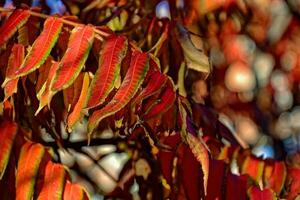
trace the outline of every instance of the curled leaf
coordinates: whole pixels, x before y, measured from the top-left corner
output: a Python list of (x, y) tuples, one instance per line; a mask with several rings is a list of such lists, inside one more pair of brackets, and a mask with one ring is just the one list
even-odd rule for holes
[(177, 25), (177, 37), (183, 50), (186, 63), (187, 63), (187, 67), (196, 71), (201, 72), (209, 73), (210, 71), (210, 66), (208, 58), (204, 53), (202, 49), (200, 49), (196, 48), (192, 41), (188, 32), (182, 25), (178, 24)]

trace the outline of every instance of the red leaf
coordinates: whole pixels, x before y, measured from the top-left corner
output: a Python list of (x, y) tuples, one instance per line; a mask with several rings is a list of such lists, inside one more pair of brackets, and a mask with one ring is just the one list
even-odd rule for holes
[(77, 184), (71, 183), (68, 180), (65, 185), (64, 192), (63, 200), (85, 200), (89, 199), (86, 193), (83, 189), (82, 187)]
[(62, 28), (62, 21), (58, 18), (54, 17), (50, 17), (45, 21), (43, 30), (33, 44), (32, 47), (29, 52), (26, 56), (24, 61), (22, 64), (21, 68), (17, 71), (15, 75), (18, 77), (23, 76), (35, 70), (41, 66), (46, 60), (55, 44), (60, 33)]
[(27, 10), (18, 9), (13, 12), (4, 24), (0, 29), (0, 47), (2, 47), (14, 34), (17, 30), (17, 29), (21, 27), (25, 24), (28, 19), (30, 15), (28, 10)]
[(36, 85), (36, 93), (38, 93), (46, 81), (47, 81), (49, 73), (50, 70), (52, 65), (53, 59), (51, 56), (49, 56), (43, 65), (39, 68), (38, 79)]
[(174, 167), (173, 165), (173, 161), (176, 155), (176, 148), (181, 141), (181, 138), (179, 133), (175, 133), (177, 134), (167, 136), (163, 138), (160, 138), (160, 141), (165, 145), (167, 145), (171, 147), (175, 151), (165, 151), (162, 149), (159, 150), (158, 157), (159, 162), (163, 177), (164, 177), (169, 185), (172, 185), (172, 172)]
[(201, 167), (203, 172), (203, 178), (204, 192), (206, 196), (207, 194), (208, 177), (209, 173), (209, 156), (207, 148), (204, 142), (201, 138), (196, 137), (191, 134), (188, 133), (187, 136), (187, 141), (190, 148), (196, 159), (201, 163)]
[[(11, 54), (9, 58), (8, 65), (6, 71), (6, 77), (11, 77), (20, 66), (23, 61), (24, 57), (24, 46), (19, 44), (15, 44), (13, 45)], [(18, 78), (14, 79), (13, 79), (5, 83), (5, 81), (2, 86), (3, 88), (4, 86), (4, 90), (5, 96), (4, 101), (9, 97), (13, 95), (17, 90)]]
[(88, 132), (91, 133), (96, 127), (102, 119), (115, 113), (123, 108), (131, 99), (136, 93), (143, 80), (146, 73), (149, 67), (149, 56), (145, 53), (141, 53), (136, 51), (133, 54), (130, 67), (119, 89), (113, 98), (106, 106), (99, 110), (95, 111), (89, 119), (88, 124)]
[(8, 163), (12, 148), (15, 137), (17, 133), (17, 127), (16, 123), (11, 122), (7, 121), (3, 121), (5, 122), (1, 122), (0, 127), (0, 147), (1, 151), (0, 156), (0, 179), (2, 179), (4, 173)]
[(73, 84), (69, 87), (63, 90), (64, 101), (65, 107), (69, 113), (70, 112), (73, 111), (74, 107), (78, 101), (79, 99), (82, 88), (84, 76), (84, 73), (80, 73)]
[[(248, 183), (247, 185), (249, 175), (240, 175), (242, 176), (235, 175), (230, 172), (229, 173), (224, 181), (226, 181), (227, 182), (223, 183), (226, 187), (226, 199), (229, 200), (235, 200), (237, 199), (242, 200), (246, 200), (247, 198), (247, 191)], [(214, 172), (211, 173), (215, 173), (215, 170)]]
[(119, 76), (121, 63), (126, 54), (127, 48), (127, 39), (123, 36), (114, 36), (109, 39), (105, 43), (102, 48), (103, 53), (101, 55), (99, 62), (99, 66), (94, 78), (91, 84), (89, 91), (89, 98), (87, 107), (90, 108), (95, 107), (103, 103), (113, 88), (117, 79)]
[(55, 75), (54, 81), (51, 90), (54, 91), (58, 91), (66, 88), (70, 86), (74, 81), (79, 74), (84, 65), (87, 58), (94, 39), (94, 31), (93, 27), (80, 25), (80, 26), (75, 27), (72, 31), (68, 44), (68, 48), (59, 65), (59, 67)]
[(292, 199), (296, 199), (297, 195), (299, 195), (300, 181), (300, 169), (296, 167), (289, 167), (288, 170), (286, 182), (285, 184), (287, 188), (287, 199), (292, 200)]
[(157, 104), (152, 107), (149, 111), (145, 113), (142, 117), (143, 120), (148, 120), (159, 115), (161, 115), (171, 108), (174, 103), (176, 99), (176, 95), (172, 86), (173, 86), (172, 84), (168, 84), (168, 85), (165, 90), (164, 90), (160, 99), (158, 101), (157, 99)]
[(165, 75), (158, 71), (154, 71), (150, 76), (150, 79), (147, 85), (146, 86), (139, 94), (134, 100), (132, 104), (134, 105), (137, 104), (141, 103), (143, 99), (144, 99), (160, 91), (161, 88), (164, 87), (165, 83), (166, 83), (167, 79), (166, 75)]
[(277, 199), (275, 194), (272, 190), (267, 188), (268, 189), (261, 190), (255, 186), (252, 186), (248, 191), (248, 195), (250, 200), (273, 200)]
[(51, 67), (49, 71), (48, 77), (46, 81), (40, 90), (37, 95), (37, 97), (39, 101), (39, 107), (36, 112), (35, 115), (37, 115), (42, 108), (48, 104), (49, 104), (54, 94), (50, 89), (53, 82), (54, 75), (57, 70), (59, 66), (59, 64), (58, 62), (54, 62)]
[(208, 186), (206, 199), (209, 200), (214, 200), (222, 196), (223, 184), (223, 179), (224, 175), (226, 172), (226, 166), (225, 162), (217, 160), (212, 160), (209, 166), (210, 167), (209, 170), (211, 173), (209, 173), (208, 182)]
[(45, 149), (42, 145), (37, 143), (27, 142), (22, 146), (20, 155), (17, 168), (16, 183), (16, 199), (19, 200), (31, 200), (34, 192), (34, 188), (38, 172), (39, 166), (43, 157), (45, 153)]
[(45, 173), (42, 182), (42, 187), (37, 199), (40, 200), (53, 200), (57, 199), (58, 200), (62, 199), (63, 192), (65, 179), (65, 174), (66, 174), (65, 170), (63, 166), (59, 164), (56, 164), (49, 160), (46, 165)]
[(265, 187), (268, 187), (272, 189), (278, 195), (279, 195), (283, 187), (285, 181), (286, 175), (286, 167), (284, 162), (282, 160), (281, 162), (277, 161), (273, 161), (267, 160), (269, 161), (265, 161), (264, 176), (264, 181)]
[(182, 145), (183, 150), (180, 161), (178, 159), (179, 170), (178, 174), (181, 182), (182, 182), (186, 196), (185, 200), (186, 199), (195, 200), (201, 199), (204, 195), (203, 189), (203, 182), (201, 168), (200, 164), (195, 157), (191, 151), (188, 146), (184, 145), (183, 147)]

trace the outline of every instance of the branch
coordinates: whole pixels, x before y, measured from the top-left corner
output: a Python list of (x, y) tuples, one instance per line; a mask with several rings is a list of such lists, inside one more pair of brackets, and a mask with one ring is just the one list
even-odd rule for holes
[[(124, 139), (116, 136), (116, 138), (96, 138), (91, 140), (89, 145), (87, 140), (72, 142), (68, 140), (62, 140), (63, 147), (65, 148), (80, 149), (85, 146), (96, 146), (104, 145), (108, 144), (115, 145), (120, 144), (118, 143), (127, 141), (125, 137)], [(44, 142), (43, 144), (46, 146), (50, 146), (55, 148), (59, 147), (58, 146), (56, 142)], [(127, 145), (131, 146), (135, 146), (132, 144), (128, 144), (127, 142)]]
[[(109, 33), (107, 33), (98, 29), (94, 26), (94, 31), (97, 35), (98, 34), (95, 38), (101, 41), (103, 41), (103, 37), (105, 37), (109, 36)], [(30, 15), (41, 18), (46, 19), (52, 16), (45, 14), (37, 12), (30, 10), (28, 10)], [(63, 23), (72, 26), (76, 27), (74, 26), (82, 25), (82, 23), (79, 23), (67, 20), (67, 19), (60, 18)], [(12, 9), (0, 7), (0, 12), (12, 12), (16, 9)]]

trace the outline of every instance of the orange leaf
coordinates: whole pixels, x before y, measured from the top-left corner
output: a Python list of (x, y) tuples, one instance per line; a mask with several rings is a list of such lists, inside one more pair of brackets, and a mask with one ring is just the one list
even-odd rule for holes
[(68, 128), (70, 133), (71, 131), (71, 129), (80, 118), (81, 114), (81, 110), (85, 107), (87, 99), (87, 92), (89, 84), (89, 77), (88, 73), (84, 73), (84, 78), (83, 80), (81, 92), (78, 100), (72, 112), (68, 117)]
[(263, 173), (264, 166), (264, 162), (258, 158), (254, 157), (256, 156), (249, 155), (245, 160), (242, 166), (242, 174), (247, 174), (254, 179), (257, 183), (261, 180)]
[(37, 199), (40, 200), (53, 200), (57, 199), (58, 200), (62, 199), (64, 185), (66, 172), (64, 168), (61, 164), (56, 164), (49, 160), (46, 165), (45, 173), (43, 179), (43, 185)]
[(62, 21), (58, 18), (54, 17), (50, 17), (45, 21), (43, 30), (33, 44), (32, 47), (29, 52), (26, 56), (24, 62), (23, 61), (21, 68), (14, 75), (18, 77), (26, 75), (40, 67), (46, 60), (55, 44), (60, 33), (62, 28)]
[(87, 107), (90, 108), (95, 107), (99, 105), (104, 102), (106, 98), (113, 88), (116, 81), (119, 76), (121, 63), (126, 54), (127, 46), (127, 39), (123, 36), (113, 36), (107, 40), (102, 49), (103, 53), (101, 55), (99, 62), (99, 66), (94, 78), (92, 81), (91, 86), (89, 90), (89, 98)]
[(68, 44), (68, 48), (59, 65), (59, 67), (55, 75), (54, 81), (51, 90), (56, 91), (62, 90), (70, 86), (74, 81), (79, 74), (84, 65), (86, 61), (94, 39), (94, 31), (93, 27), (80, 25), (80, 26), (75, 27), (72, 31)]
[(95, 111), (89, 119), (88, 124), (88, 133), (91, 134), (94, 129), (95, 129), (102, 119), (111, 115), (122, 109), (131, 99), (135, 95), (139, 88), (149, 67), (149, 56), (145, 53), (141, 53), (136, 51), (133, 54), (131, 61), (130, 67), (119, 89), (113, 98), (106, 106), (99, 110)]
[(284, 162), (282, 161), (273, 161), (267, 160), (269, 161), (265, 161), (264, 176), (264, 182), (265, 186), (270, 188), (278, 195), (279, 195), (283, 187), (285, 181), (286, 175), (286, 167)]
[(1, 180), (3, 176), (8, 163), (12, 148), (15, 137), (17, 133), (17, 124), (12, 122), (6, 121), (0, 123), (0, 147), (1, 151), (0, 156), (0, 178)]
[(36, 93), (38, 93), (46, 81), (47, 81), (50, 69), (51, 69), (52, 63), (53, 61), (51, 56), (49, 56), (43, 65), (39, 68), (39, 72), (38, 79), (36, 85)]
[(77, 184), (70, 183), (68, 180), (65, 185), (63, 199), (66, 200), (85, 200), (89, 199), (88, 195), (86, 193), (83, 189), (82, 187)]
[[(23, 61), (24, 57), (24, 46), (20, 44), (14, 44), (13, 48), (12, 46), (12, 51), (8, 61), (8, 65), (6, 71), (6, 77), (11, 77), (20, 66)], [(11, 96), (17, 91), (18, 80), (20, 80), (17, 78), (15, 79), (13, 79), (5, 83), (5, 81), (2, 86), (3, 88), (4, 86), (4, 90), (5, 96), (4, 101)]]
[(82, 88), (84, 76), (84, 73), (80, 73), (73, 84), (69, 87), (63, 90), (63, 95), (65, 107), (65, 109), (66, 107), (68, 112), (72, 112), (75, 106), (79, 99)]
[(38, 173), (39, 166), (43, 157), (45, 153), (45, 149), (44, 148), (41, 144), (29, 142), (27, 142), (22, 146), (20, 155), (17, 168), (16, 183), (16, 199), (19, 200), (31, 200), (33, 196), (34, 192), (34, 187), (36, 182), (36, 178)]

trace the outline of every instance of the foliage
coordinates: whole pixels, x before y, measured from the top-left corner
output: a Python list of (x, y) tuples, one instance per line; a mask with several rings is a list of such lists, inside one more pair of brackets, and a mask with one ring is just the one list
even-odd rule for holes
[[(66, 1), (66, 8), (57, 10), (65, 13), (50, 16), (45, 14), (48, 5), (41, 4), (39, 9), (16, 3), (17, 8), (1, 8), (0, 51), (1, 78), (3, 91), (1, 95), (0, 150), (0, 189), (4, 199), (87, 199), (99, 192), (107, 198), (138, 199), (259, 199), (296, 198), (299, 192), (299, 172), (297, 153), (293, 155), (291, 163), (285, 155), (278, 159), (266, 159), (254, 155), (235, 133), (231, 132), (221, 121), (216, 112), (204, 104), (205, 99), (197, 99), (193, 90), (198, 81), (206, 81), (209, 75), (214, 74), (206, 52), (218, 39), (208, 34), (210, 41), (208, 49), (202, 37), (187, 29), (198, 23), (210, 27), (215, 25), (204, 21), (211, 11), (237, 9), (239, 14), (244, 14), (247, 4), (230, 1), (223, 5), (206, 2), (199, 10), (198, 1), (185, 1), (187, 9), (182, 9), (173, 1), (94, 1)], [(82, 149), (104, 144), (114, 144), (117, 152), (125, 152), (129, 158), (116, 178), (108, 173), (99, 163), (99, 157), (94, 158)], [(231, 53), (225, 52), (227, 61), (246, 59), (242, 52), (234, 52), (234, 46), (228, 46), (226, 39), (237, 34), (236, 26), (229, 20), (223, 35), (224, 49), (228, 48)], [(100, 168), (103, 173), (115, 182), (114, 188), (105, 190), (97, 181), (95, 175), (85, 175), (83, 168), (91, 163)], [(167, 3), (170, 7), (170, 15), (162, 17), (158, 10), (161, 3)], [(64, 162), (62, 154), (67, 152), (77, 159), (75, 164), (69, 165)], [(77, 141), (71, 138), (81, 134), (84, 140)], [(111, 130), (111, 138), (105, 138), (106, 130)], [(78, 176), (90, 179), (91, 183), (86, 183)], [(137, 185), (139, 191), (131, 192)], [(51, 15), (56, 10), (51, 7)]]

